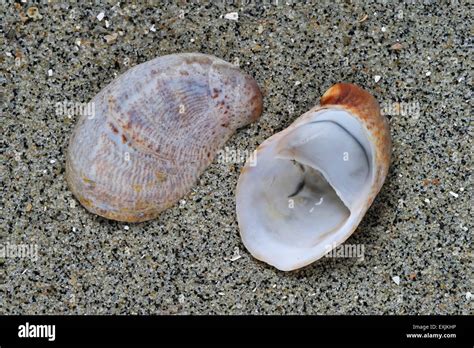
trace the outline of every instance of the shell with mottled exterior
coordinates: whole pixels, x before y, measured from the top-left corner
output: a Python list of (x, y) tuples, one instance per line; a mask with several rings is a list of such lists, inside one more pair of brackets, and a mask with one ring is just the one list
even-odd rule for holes
[(258, 147), (256, 155), (244, 167), (238, 181), (236, 202), (238, 222), (243, 243), (254, 257), (285, 271), (293, 270), (314, 262), (341, 244), (354, 232), (382, 186), (389, 168), (391, 152), (391, 142), (388, 121), (380, 113), (378, 103), (372, 95), (353, 84), (339, 83), (330, 88), (322, 97), (319, 105), (303, 115), (287, 128), (266, 140)]
[(69, 187), (84, 207), (94, 213), (110, 219), (132, 222), (137, 222), (151, 219), (173, 204), (189, 191), (205, 168), (211, 163), (216, 154), (236, 129), (256, 120), (262, 112), (262, 96), (254, 79), (244, 74), (231, 64), (212, 56), (194, 53), (163, 56), (134, 67), (113, 81), (92, 99), (93, 115), (81, 115), (71, 138), (67, 154), (66, 175)]

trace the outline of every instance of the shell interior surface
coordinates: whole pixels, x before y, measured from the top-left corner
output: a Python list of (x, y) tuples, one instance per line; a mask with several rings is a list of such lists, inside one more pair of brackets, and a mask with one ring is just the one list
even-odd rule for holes
[[(317, 260), (333, 248), (346, 240), (355, 229), (383, 183), (389, 163), (390, 141), (386, 120), (377, 123), (379, 130), (372, 127), (373, 118), (381, 118), (375, 99), (355, 86), (342, 84), (334, 86), (331, 93), (363, 93), (363, 103), (345, 107), (341, 104), (326, 105), (313, 109), (296, 120), (290, 127), (266, 140), (257, 150), (256, 166), (245, 165), (239, 180), (237, 190), (237, 216), (243, 243), (255, 257), (283, 270), (297, 269)], [(365, 103), (369, 104), (369, 119), (365, 120), (359, 115), (361, 107), (366, 108)]]
[(66, 175), (69, 186), (82, 205), (92, 212), (107, 218), (123, 221), (136, 222), (152, 219), (165, 209), (172, 205), (191, 189), (199, 176), (212, 161), (216, 153), (237, 129), (254, 121), (260, 116), (262, 109), (262, 96), (254, 79), (244, 74), (231, 64), (212, 56), (194, 53), (163, 56), (134, 67), (113, 81), (94, 97), (91, 103), (94, 111), (93, 115), (81, 115), (70, 142), (67, 156)]

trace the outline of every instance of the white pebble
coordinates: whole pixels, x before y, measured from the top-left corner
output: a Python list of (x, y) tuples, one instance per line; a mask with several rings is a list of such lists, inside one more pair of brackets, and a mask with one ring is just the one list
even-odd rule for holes
[(429, 204), (430, 202), (431, 201), (427, 198), (423, 200), (425, 201), (424, 202)]
[(471, 292), (466, 292), (466, 299), (469, 300), (473, 298), (471, 297), (473, 297)]
[(235, 261), (241, 258), (240, 252), (238, 247), (236, 247), (235, 246), (233, 255), (230, 259), (231, 262)]
[(464, 188), (462, 186), (459, 190), (461, 191), (459, 192), (463, 192), (464, 190)]
[(239, 255), (235, 255), (231, 257), (230, 260), (232, 262), (233, 262), (241, 258), (243, 256)]
[(178, 297), (178, 301), (180, 304), (184, 304), (185, 300), (185, 296), (182, 294), (181, 293)]
[(150, 27), (150, 31), (152, 32), (156, 32), (156, 29), (154, 24)]
[(104, 12), (100, 12), (97, 16), (97, 19), (100, 21), (102, 21), (103, 17), (104, 19), (105, 14)]
[(391, 278), (393, 279), (392, 280), (398, 285), (400, 284), (400, 278), (399, 276), (395, 276)]
[(55, 159), (51, 159), (50, 162), (52, 164), (53, 164), (57, 161)]
[(374, 80), (376, 83), (380, 81), (381, 77), (380, 75), (375, 75), (374, 78)]
[(297, 86), (301, 84), (301, 81), (296, 81), (295, 84), (295, 86)]
[(182, 199), (184, 200), (180, 200), (180, 205), (185, 205), (186, 204), (186, 200)]
[(113, 33), (111, 34), (105, 35), (104, 38), (105, 39), (107, 43), (112, 43), (117, 39), (118, 35), (117, 33)]
[(105, 20), (105, 27), (108, 28), (110, 24), (111, 23), (107, 20)]
[(125, 225), (124, 228), (125, 230), (129, 230), (129, 226), (127, 225)]
[(225, 14), (224, 18), (230, 20), (232, 20), (237, 21), (239, 16), (237, 12), (233, 12)]
[(53, 71), (54, 70), (50, 69), (48, 71), (48, 76), (52, 76), (53, 75)]
[(450, 191), (449, 190), (449, 194), (456, 198), (458, 198), (459, 195), (457, 193)]
[(381, 30), (382, 32), (386, 32), (386, 28), (384, 27), (382, 27)]
[(425, 75), (427, 76), (430, 76), (431, 74), (431, 72), (429, 71), (428, 72), (427, 71)]

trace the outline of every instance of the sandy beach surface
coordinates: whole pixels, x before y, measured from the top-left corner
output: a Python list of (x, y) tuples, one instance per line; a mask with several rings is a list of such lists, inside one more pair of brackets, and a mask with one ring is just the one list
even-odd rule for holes
[[(183, 4), (145, 2), (141, 5), (86, 3), (41, 5), (0, 3), (2, 18), (0, 63), (1, 71), (1, 194), (0, 241), (5, 257), (0, 258), (0, 314), (457, 314), (472, 314), (472, 197), (470, 120), (472, 112), (472, 60), (472, 20), (465, 1), (359, 1), (353, 0), (297, 4), (269, 3), (210, 4), (202, 1)], [(200, 52), (225, 58), (256, 78), (264, 94), (264, 111), (259, 121), (238, 131), (227, 144), (228, 150), (245, 155), (319, 102), (320, 96), (333, 84), (342, 81), (356, 83), (375, 95), (390, 121), (393, 144), (393, 162), (385, 184), (354, 235), (346, 243), (363, 246), (363, 258), (325, 258), (299, 271), (284, 273), (254, 259), (241, 243), (235, 212), (235, 187), (243, 161), (215, 159), (189, 194), (155, 220), (136, 225), (105, 220), (86, 211), (71, 194), (65, 182), (65, 150), (78, 115), (58, 112), (58, 102), (85, 103), (117, 76), (133, 66), (161, 55), (180, 52)], [(27, 258), (4, 253), (19, 245), (29, 246), (32, 252)]]

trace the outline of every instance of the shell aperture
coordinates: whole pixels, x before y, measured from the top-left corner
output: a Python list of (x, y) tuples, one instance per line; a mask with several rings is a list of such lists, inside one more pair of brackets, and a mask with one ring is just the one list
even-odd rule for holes
[(196, 53), (186, 53), (163, 56), (133, 67), (113, 81), (92, 99), (93, 117), (82, 115), (77, 124), (71, 138), (67, 154), (66, 177), (71, 190), (85, 208), (94, 213), (113, 220), (139, 222), (154, 218), (162, 211), (171, 206), (192, 188), (200, 175), (212, 161), (216, 153), (236, 130), (258, 119), (262, 111), (262, 96), (254, 79), (244, 74), (231, 64), (212, 56)]
[(321, 106), (314, 108), (299, 118), (286, 129), (263, 142), (257, 149), (257, 166), (246, 165), (240, 175), (237, 190), (237, 217), (243, 243), (254, 257), (285, 271), (293, 270), (309, 264), (324, 256), (330, 250), (343, 242), (354, 232), (382, 185), (388, 169), (391, 147), (388, 124), (379, 111), (378, 105), (372, 96), (355, 85), (339, 84), (332, 87), (322, 98)]

